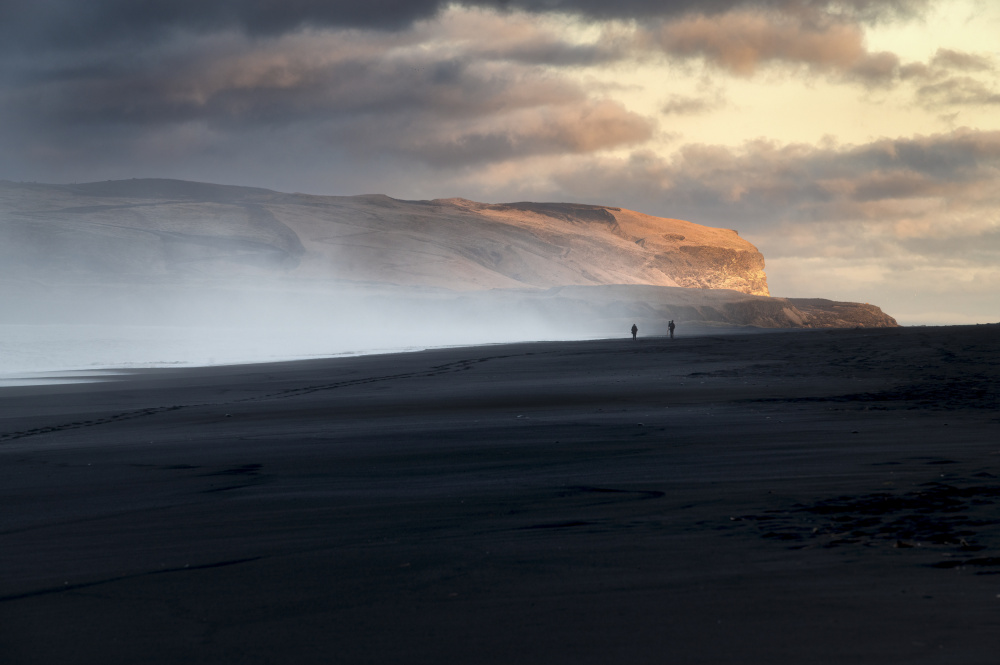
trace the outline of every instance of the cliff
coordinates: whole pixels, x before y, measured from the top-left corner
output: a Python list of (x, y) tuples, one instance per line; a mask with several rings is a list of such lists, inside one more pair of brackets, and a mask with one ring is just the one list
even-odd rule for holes
[[(460, 199), (405, 201), (379, 195), (341, 197), (283, 193), (260, 189), (170, 180), (126, 180), (73, 185), (48, 185), (0, 182), (0, 317), (12, 323), (25, 311), (38, 321), (77, 316), (103, 321), (131, 312), (124, 320), (171, 320), (172, 313), (199, 303), (199, 316), (224, 320), (245, 319), (238, 309), (266, 309), (292, 321), (306, 311), (316, 326), (331, 325), (313, 318), (315, 310), (358, 312), (358, 319), (378, 316), (383, 326), (403, 325), (402, 311), (414, 321), (433, 315), (444, 321), (460, 310), (455, 324), (505, 322), (529, 311), (546, 324), (581, 335), (614, 334), (623, 318), (639, 320), (644, 333), (657, 333), (668, 320), (711, 327), (750, 326), (759, 328), (893, 326), (897, 323), (875, 306), (824, 300), (769, 298), (763, 255), (735, 232), (613, 207), (563, 203), (486, 204)], [(378, 312), (362, 303), (382, 303)]]
[(44, 265), (45, 272), (128, 279), (172, 275), (276, 274), (314, 279), (339, 279), (466, 290), (575, 285), (632, 284), (730, 289), (757, 295), (768, 295), (763, 255), (731, 230), (710, 228), (679, 220), (658, 218), (619, 208), (573, 204), (519, 203), (492, 205), (463, 200), (403, 201), (379, 195), (341, 197), (278, 193), (266, 190), (166, 180), (133, 180), (77, 185), (31, 185), (8, 183), (0, 184), (0, 214), (6, 238), (2, 256), (8, 269), (31, 272)]

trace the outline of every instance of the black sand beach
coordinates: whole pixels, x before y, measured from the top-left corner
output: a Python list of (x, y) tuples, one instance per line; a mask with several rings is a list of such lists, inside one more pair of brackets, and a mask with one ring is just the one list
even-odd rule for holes
[(1000, 325), (963, 327), (817, 331), (689, 338), (522, 344), (265, 365), (137, 371), (100, 384), (0, 388), (0, 663), (993, 663), (1000, 645)]

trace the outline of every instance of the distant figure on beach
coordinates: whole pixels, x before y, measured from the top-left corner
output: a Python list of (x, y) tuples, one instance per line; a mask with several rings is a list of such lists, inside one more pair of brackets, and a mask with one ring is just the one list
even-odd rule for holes
[(670, 337), (672, 339), (674, 338), (675, 324), (673, 320), (670, 320), (668, 324), (668, 328)]
[(637, 326), (634, 323), (631, 328), (631, 331), (633, 339), (635, 341), (638, 330)]

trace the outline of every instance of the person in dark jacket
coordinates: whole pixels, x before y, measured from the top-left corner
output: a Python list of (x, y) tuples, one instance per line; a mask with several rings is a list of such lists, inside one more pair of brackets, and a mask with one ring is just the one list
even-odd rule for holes
[(631, 332), (632, 334), (633, 340), (635, 340), (637, 335), (638, 329), (637, 327), (634, 323), (631, 328)]
[(675, 324), (673, 320), (670, 320), (668, 324), (668, 328), (670, 337), (672, 339), (674, 338)]

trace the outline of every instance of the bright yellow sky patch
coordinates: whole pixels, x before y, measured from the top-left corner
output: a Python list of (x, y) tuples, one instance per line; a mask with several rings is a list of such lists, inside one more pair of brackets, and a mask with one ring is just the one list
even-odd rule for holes
[(869, 49), (874, 52), (883, 51), (893, 52), (905, 61), (915, 61), (926, 62), (941, 48), (967, 52), (992, 52), (996, 55), (1000, 46), (1000, 4), (994, 0), (954, 0), (946, 3), (940, 3), (931, 9), (925, 18), (913, 21), (889, 23), (870, 27), (866, 34)]
[[(957, 108), (921, 106), (915, 96), (917, 82), (898, 82), (887, 88), (869, 88), (858, 82), (847, 81), (836, 72), (815, 72), (803, 66), (775, 64), (761, 66), (753, 76), (742, 78), (698, 61), (676, 61), (652, 52), (641, 62), (631, 61), (598, 68), (591, 67), (578, 69), (576, 78), (602, 97), (605, 85), (615, 89), (610, 94), (633, 111), (660, 119), (665, 140), (658, 148), (670, 152), (670, 146), (691, 142), (735, 146), (760, 137), (783, 143), (819, 143), (830, 138), (841, 144), (860, 144), (881, 138), (934, 134), (965, 126), (981, 129), (1000, 129), (1000, 113), (996, 105)], [(941, 48), (993, 58), (998, 70), (993, 72), (954, 72), (975, 79), (1000, 92), (1000, 2), (963, 0), (935, 6), (925, 18), (889, 22), (865, 28), (869, 52), (889, 51), (898, 55), (902, 64), (916, 63), (927, 64)], [(663, 105), (673, 98), (700, 98), (717, 102), (717, 107), (697, 114), (662, 114)], [(580, 27), (575, 35), (580, 42), (599, 37), (593, 28)]]

